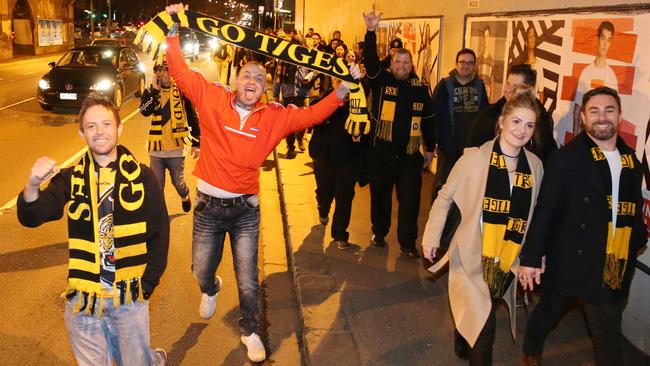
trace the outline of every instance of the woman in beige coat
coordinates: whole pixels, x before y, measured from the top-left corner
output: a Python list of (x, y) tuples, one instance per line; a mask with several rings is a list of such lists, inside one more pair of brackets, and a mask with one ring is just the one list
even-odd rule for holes
[(509, 306), (511, 318), (511, 329), (514, 337), (514, 286), (512, 282), (518, 265), (518, 252), (525, 236), (526, 226), (532, 215), (543, 174), (542, 164), (537, 157), (523, 148), (533, 137), (540, 111), (532, 89), (519, 89), (515, 98), (506, 103), (497, 124), (497, 137), (478, 148), (467, 148), (456, 164), (431, 209), (422, 242), (424, 256), (432, 262), (435, 257), (449, 208), (453, 201), (458, 207), (462, 217), (446, 255), (431, 269), (434, 273), (449, 262), (449, 299), (456, 330), (455, 350), (458, 357), (465, 359), (469, 357), (470, 365), (491, 365), (496, 323), (494, 311), (496, 299), (503, 298)]

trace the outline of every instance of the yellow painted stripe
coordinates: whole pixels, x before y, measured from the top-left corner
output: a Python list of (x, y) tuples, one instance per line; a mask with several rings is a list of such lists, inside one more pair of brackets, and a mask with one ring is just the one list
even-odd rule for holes
[(131, 280), (135, 278), (141, 278), (146, 268), (146, 263), (141, 265), (133, 266), (117, 270), (115, 276), (115, 281), (119, 282), (120, 281), (127, 281)]

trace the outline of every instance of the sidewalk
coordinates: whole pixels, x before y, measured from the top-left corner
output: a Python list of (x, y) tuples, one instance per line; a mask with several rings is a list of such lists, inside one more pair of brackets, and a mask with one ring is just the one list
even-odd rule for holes
[[(377, 248), (369, 245), (371, 234), (369, 187), (357, 187), (349, 230), (352, 249), (340, 250), (331, 244), (330, 227), (319, 224), (314, 191), (315, 185), (311, 160), (306, 152), (300, 154), (294, 159), (285, 159), (286, 146), (282, 143), (277, 147), (279, 158), (277, 164), (287, 227), (287, 244), (304, 328), (298, 330), (298, 336), (302, 338), (303, 363), (311, 366), (378, 365), (466, 365), (453, 354), (453, 323), (448, 303), (446, 273), (436, 279), (423, 267), (420, 261), (401, 257), (396, 237), (397, 201), (393, 203), (393, 225), (387, 238), (388, 248)], [(581, 312), (572, 309), (546, 341), (545, 366), (593, 364), (592, 348)], [(493, 357), (495, 365), (520, 365), (521, 343), (528, 313), (535, 304), (517, 310), (517, 343), (512, 342), (505, 304), (497, 309), (497, 331)], [(426, 171), (423, 178), (422, 199), (418, 226), (421, 233), (429, 213), (432, 174)], [(650, 359), (627, 343), (624, 349), (626, 365), (649, 365)]]

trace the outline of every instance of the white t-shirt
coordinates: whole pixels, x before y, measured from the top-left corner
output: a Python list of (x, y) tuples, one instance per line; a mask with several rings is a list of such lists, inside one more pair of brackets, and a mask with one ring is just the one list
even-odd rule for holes
[(603, 151), (609, 165), (611, 175), (612, 183), (612, 227), (615, 233), (617, 214), (618, 200), (619, 188), (619, 184), (622, 167), (621, 155), (617, 149), (613, 151)]
[(606, 86), (618, 91), (618, 81), (614, 72), (610, 66), (608, 65), (603, 68), (596, 67), (595, 64), (591, 63), (584, 69), (580, 75), (575, 96), (575, 103), (581, 105), (584, 94), (588, 91), (592, 89), (592, 85), (599, 86)]

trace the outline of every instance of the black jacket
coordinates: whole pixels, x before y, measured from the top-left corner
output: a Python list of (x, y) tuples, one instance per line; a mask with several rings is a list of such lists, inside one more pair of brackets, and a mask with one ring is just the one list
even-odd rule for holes
[(363, 142), (356, 142), (352, 140), (352, 136), (345, 130), (345, 124), (349, 115), (349, 102), (347, 102), (337, 108), (334, 113), (330, 116), (322, 123), (315, 126), (309, 144), (309, 155), (315, 161), (328, 164), (359, 164), (360, 160), (361, 146), (365, 143), (366, 139), (364, 137)]
[[(140, 164), (145, 192), (145, 205), (147, 212), (147, 264), (142, 279), (143, 290), (147, 298), (152, 294), (166, 268), (169, 242), (169, 219), (162, 191), (151, 169), (144, 164)], [(70, 197), (71, 174), (74, 167), (64, 169), (52, 178), (48, 186), (41, 192), (37, 200), (29, 203), (24, 200), (22, 191), (18, 196), (17, 203), (17, 214), (19, 222), (25, 227), (36, 227), (46, 222), (58, 220), (63, 217), (65, 208)], [(119, 193), (116, 186), (114, 195)]]
[[(495, 128), (499, 117), (506, 102), (505, 97), (501, 97), (497, 102), (486, 107), (481, 110), (475, 119), (467, 140), (466, 147), (476, 147), (480, 146), (484, 143), (495, 138)], [(542, 162), (546, 162), (547, 158), (553, 151), (557, 150), (557, 144), (553, 136), (554, 123), (551, 114), (547, 112), (539, 100), (537, 100), (539, 106), (542, 113), (538, 121), (537, 128), (537, 139), (532, 139), (532, 146), (529, 150), (535, 154)]]
[[(432, 98), (433, 107), (436, 112), (435, 119), (435, 133), (438, 146), (438, 149), (454, 160), (461, 156), (471, 127), (469, 126), (481, 109), (488, 105), (488, 99), (484, 83), (477, 77), (465, 84), (460, 84), (455, 76), (456, 72), (453, 69), (449, 76), (441, 80), (435, 87)], [(449, 90), (455, 91), (459, 90), (459, 95), (450, 95)], [(463, 110), (456, 113), (451, 108), (462, 108)], [(464, 100), (456, 100), (453, 98), (461, 98)], [(463, 118), (463, 122), (458, 120)]]
[(372, 130), (374, 134), (374, 128), (381, 115), (381, 105), (386, 88), (398, 88), (398, 93), (392, 130), (392, 146), (398, 149), (406, 150), (410, 137), (412, 111), (414, 103), (423, 103), (421, 126), (421, 131), (427, 151), (433, 151), (436, 143), (433, 121), (434, 110), (427, 86), (410, 84), (412, 79), (398, 80), (388, 71), (382, 67), (377, 53), (375, 32), (367, 31), (365, 37), (364, 55), (368, 85), (371, 89), (370, 113), (373, 124)]
[[(545, 173), (530, 226), (520, 254), (520, 265), (540, 268), (542, 256), (546, 255), (546, 269), (542, 277), (542, 286), (562, 295), (581, 299), (593, 303), (599, 303), (613, 298), (620, 299), (627, 297), (639, 249), (646, 245), (647, 237), (647, 230), (642, 218), (643, 199), (641, 193), (642, 167), (635, 156), (634, 176), (636, 211), (629, 246), (629, 257), (623, 282), (622, 290), (613, 291), (603, 287), (603, 274), (608, 227), (611, 212), (608, 205), (601, 176), (586, 144), (587, 135), (583, 131), (568, 144), (551, 154), (546, 166)], [(625, 145), (619, 137), (619, 150), (621, 154), (630, 152), (634, 155), (634, 151)]]
[[(141, 97), (140, 106), (140, 111), (143, 116), (147, 117), (151, 115), (161, 115), (163, 121), (170, 121), (170, 109), (158, 108), (160, 97), (160, 91), (151, 86), (145, 89)], [(200, 131), (197, 114), (193, 106), (187, 97), (182, 94), (182, 98), (184, 105), (189, 129), (192, 136), (192, 146), (197, 147), (200, 145)]]

